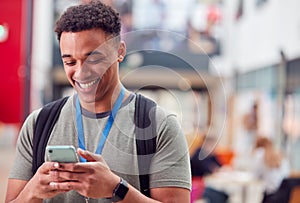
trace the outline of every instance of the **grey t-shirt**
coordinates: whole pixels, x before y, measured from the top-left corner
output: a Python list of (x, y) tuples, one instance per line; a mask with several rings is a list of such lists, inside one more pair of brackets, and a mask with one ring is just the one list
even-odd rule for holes
[[(155, 112), (157, 138), (156, 139), (156, 152), (152, 159), (150, 170), (150, 188), (165, 187), (178, 187), (191, 189), (191, 180), (189, 154), (187, 144), (179, 124), (174, 114), (169, 114), (158, 106)], [(139, 190), (139, 177), (135, 137), (134, 113), (136, 96), (131, 95), (122, 105), (117, 114), (102, 151), (102, 156), (112, 171), (126, 180), (134, 187)], [(33, 131), (38, 114), (40, 109), (30, 114), (23, 125), (18, 139), (14, 164), (8, 177), (13, 179), (30, 180), (34, 174), (32, 174), (32, 161)], [(78, 142), (75, 113), (74, 96), (69, 98), (64, 106), (49, 138), (48, 145), (73, 145), (77, 148)], [(95, 153), (103, 129), (107, 121), (110, 112), (94, 114), (83, 109), (82, 114), (86, 149)], [(64, 194), (58, 195), (50, 200), (46, 200), (43, 202), (85, 202), (84, 198), (74, 190)], [(89, 202), (111, 202), (105, 199), (90, 199)], [(48, 157), (45, 157), (46, 162)]]

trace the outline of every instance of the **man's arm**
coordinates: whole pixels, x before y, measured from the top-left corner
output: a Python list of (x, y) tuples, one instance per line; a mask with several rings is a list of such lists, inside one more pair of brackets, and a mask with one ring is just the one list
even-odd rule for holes
[(190, 203), (190, 191), (186, 189), (182, 188), (174, 188), (169, 187), (163, 188), (154, 188), (150, 190), (151, 194), (151, 198), (149, 198), (145, 196), (137, 190), (131, 186), (129, 186), (129, 190), (124, 200), (119, 203), (129, 203), (133, 202), (140, 203), (156, 203), (160, 202), (165, 203)]
[(18, 201), (14, 201), (24, 188), (28, 181), (21, 180), (15, 179), (8, 179), (8, 184), (7, 188), (6, 195), (5, 203), (12, 202), (16, 202)]
[(167, 188), (155, 188), (151, 189), (151, 196), (155, 199), (165, 203), (190, 203), (190, 192), (188, 189), (182, 188), (173, 188), (169, 187)]

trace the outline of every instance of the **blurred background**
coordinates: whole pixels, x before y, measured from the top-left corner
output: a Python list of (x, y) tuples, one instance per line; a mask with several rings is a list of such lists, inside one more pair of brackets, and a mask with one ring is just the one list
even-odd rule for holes
[[(128, 89), (141, 92), (157, 101), (160, 105), (177, 114), (187, 139), (191, 157), (195, 154), (198, 148), (205, 145), (205, 137), (211, 137), (215, 140), (214, 145), (207, 154), (214, 152), (223, 166), (217, 175), (200, 176), (202, 181), (193, 183), (193, 202), (208, 202), (202, 190), (208, 186), (228, 194), (228, 202), (261, 202), (265, 188), (264, 178), (253, 173), (253, 154), (259, 137), (267, 137), (288, 163), (288, 177), (299, 177), (300, 171), (300, 94), (300, 21), (300, 0), (171, 0), (106, 0), (104, 2), (114, 7), (120, 14), (122, 21), (122, 38), (127, 44), (127, 55), (120, 68), (121, 80)], [(81, 0), (0, 0), (0, 57), (1, 61), (0, 88), (1, 95), (0, 106), (0, 171), (0, 202), (4, 201), (8, 173), (13, 161), (15, 144), (21, 125), (30, 112), (49, 102), (74, 93), (70, 87), (64, 73), (60, 56), (59, 45), (54, 32), (55, 21), (68, 6), (79, 4)]]

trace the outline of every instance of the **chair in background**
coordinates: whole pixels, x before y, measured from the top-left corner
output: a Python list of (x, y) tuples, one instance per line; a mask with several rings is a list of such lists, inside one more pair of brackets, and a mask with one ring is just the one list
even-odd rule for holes
[(300, 195), (300, 178), (291, 177), (291, 178), (284, 178), (279, 188), (274, 195), (273, 194), (269, 202), (276, 203), (291, 203), (292, 200), (293, 202), (294, 203), (299, 203)]
[(294, 187), (291, 192), (289, 200), (289, 203), (300, 203), (300, 185), (295, 187)]

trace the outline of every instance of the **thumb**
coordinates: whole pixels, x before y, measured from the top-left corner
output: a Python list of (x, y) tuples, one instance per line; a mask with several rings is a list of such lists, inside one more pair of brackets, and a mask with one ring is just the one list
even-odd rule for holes
[(77, 152), (78, 154), (89, 162), (94, 162), (98, 161), (101, 162), (105, 162), (101, 155), (96, 154), (88, 151), (87, 150), (83, 150), (79, 148), (78, 147)]

